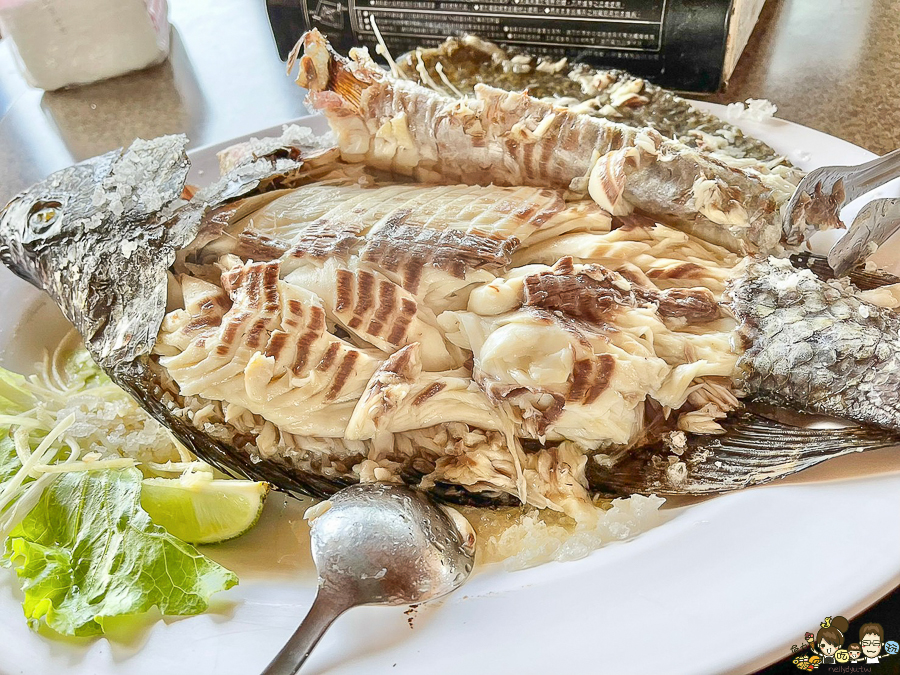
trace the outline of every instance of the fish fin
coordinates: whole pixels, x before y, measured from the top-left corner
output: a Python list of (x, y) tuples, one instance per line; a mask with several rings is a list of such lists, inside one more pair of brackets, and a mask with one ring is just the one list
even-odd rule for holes
[(360, 110), (361, 106), (361, 96), (363, 88), (362, 83), (351, 74), (340, 68), (335, 68), (331, 78), (330, 88), (352, 106), (354, 110)]
[[(304, 34), (292, 51), (289, 60), (289, 69), (295, 62), (299, 63), (296, 83), (312, 92), (334, 92), (355, 111), (360, 111), (362, 91), (373, 82), (372, 76), (376, 75), (376, 71), (363, 64), (352, 64), (351, 60), (337, 53), (326, 39), (316, 28)], [(297, 59), (301, 45), (304, 54)]]
[[(859, 265), (847, 272), (844, 276), (860, 290), (869, 290), (892, 284), (900, 283), (900, 278), (892, 274), (878, 270), (870, 272), (865, 270), (864, 265)], [(827, 281), (837, 277), (826, 256), (805, 252), (790, 256), (791, 263), (796, 267), (809, 269), (819, 278)]]
[(892, 446), (900, 444), (900, 435), (889, 431), (863, 427), (849, 427), (830, 429), (816, 429), (792, 426), (748, 411), (743, 411), (731, 415), (720, 423), (726, 433), (715, 436), (689, 434), (686, 447), (678, 455), (671, 445), (659, 444), (629, 451), (611, 466), (601, 466), (597, 461), (589, 461), (588, 478), (592, 491), (603, 495), (622, 496), (638, 493), (642, 494), (699, 495), (721, 493), (762, 484), (806, 469), (826, 460), (848, 454)]

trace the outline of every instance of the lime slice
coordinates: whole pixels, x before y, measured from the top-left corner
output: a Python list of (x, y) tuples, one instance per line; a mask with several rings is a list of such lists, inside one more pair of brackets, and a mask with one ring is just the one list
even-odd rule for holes
[(150, 478), (142, 480), (141, 505), (155, 523), (162, 526), (170, 533), (186, 542), (196, 544), (208, 544), (222, 542), (242, 535), (254, 526), (260, 517), (269, 487), (267, 483), (242, 480), (226, 480), (212, 479), (209, 474), (192, 474), (178, 479)]

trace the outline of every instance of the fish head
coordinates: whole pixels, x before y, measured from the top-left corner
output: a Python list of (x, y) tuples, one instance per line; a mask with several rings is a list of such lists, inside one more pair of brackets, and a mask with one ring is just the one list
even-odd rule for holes
[(0, 213), (0, 260), (15, 273), (35, 285), (42, 286), (41, 260), (53, 251), (73, 244), (77, 241), (92, 239), (91, 233), (118, 229), (124, 237), (134, 232), (125, 223), (139, 223), (153, 216), (181, 195), (189, 166), (184, 150), (185, 136), (168, 136), (150, 141), (138, 140), (128, 148), (110, 152), (56, 172), (12, 199)]
[(74, 229), (81, 227), (83, 219), (92, 215), (91, 196), (94, 189), (93, 177), (95, 173), (93, 162), (70, 167), (54, 174), (13, 198), (0, 213), (0, 260), (17, 275), (37, 286), (41, 286), (40, 276), (35, 264), (47, 248), (64, 241), (72, 234)]
[(101, 366), (106, 359), (128, 359), (149, 352), (165, 307), (167, 271), (177, 250), (194, 235), (178, 215), (184, 202), (181, 198), (190, 165), (184, 149), (188, 140), (183, 136), (166, 136), (149, 141), (137, 140), (126, 149), (116, 150), (58, 171), (17, 196), (0, 212), (0, 260), (17, 275), (49, 293), (83, 337), (86, 345)]
[(182, 134), (147, 140), (137, 139), (131, 146), (96, 157), (56, 172), (14, 198), (0, 213), (0, 260), (17, 275), (47, 292), (82, 335), (86, 346), (100, 366), (108, 369), (150, 353), (165, 312), (169, 269), (179, 252), (197, 239), (205, 213), (220, 205), (303, 182), (307, 172), (325, 171), (340, 155), (327, 139), (309, 138), (296, 129), (280, 139), (248, 147), (225, 175), (186, 201), (183, 196), (190, 165), (185, 149), (188, 139)]
[(298, 71), (295, 82), (309, 91), (309, 100), (316, 109), (347, 110), (357, 113), (361, 110), (362, 98), (367, 88), (385, 80), (385, 73), (371, 58), (366, 49), (352, 49), (349, 58), (338, 54), (325, 37), (315, 28), (303, 34), (288, 57), (288, 74), (298, 63)]

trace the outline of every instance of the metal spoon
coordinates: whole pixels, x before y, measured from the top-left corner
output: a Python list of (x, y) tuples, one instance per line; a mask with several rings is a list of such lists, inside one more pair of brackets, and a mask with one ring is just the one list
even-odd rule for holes
[(292, 675), (298, 671), (322, 636), (338, 616), (352, 607), (370, 604), (393, 605), (416, 604), (443, 596), (459, 587), (468, 577), (474, 562), (474, 531), (462, 515), (451, 509), (438, 506), (422, 493), (398, 485), (374, 483), (354, 485), (340, 491), (309, 511), (312, 553), (318, 572), (318, 592), (308, 614), (286, 645), (266, 668), (263, 675)]

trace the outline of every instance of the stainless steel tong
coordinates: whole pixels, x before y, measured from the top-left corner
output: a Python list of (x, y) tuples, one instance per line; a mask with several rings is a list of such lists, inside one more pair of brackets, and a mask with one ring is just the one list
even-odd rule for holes
[[(804, 199), (804, 195), (825, 194), (831, 195), (843, 206), (900, 175), (900, 148), (859, 166), (828, 166), (813, 170), (803, 178), (788, 203), (783, 215), (783, 222), (787, 227), (794, 219), (795, 211)], [(859, 213), (845, 235), (832, 249), (828, 255), (828, 262), (837, 275), (842, 275), (869, 256), (896, 231), (900, 228), (900, 197), (876, 199), (867, 204)]]

